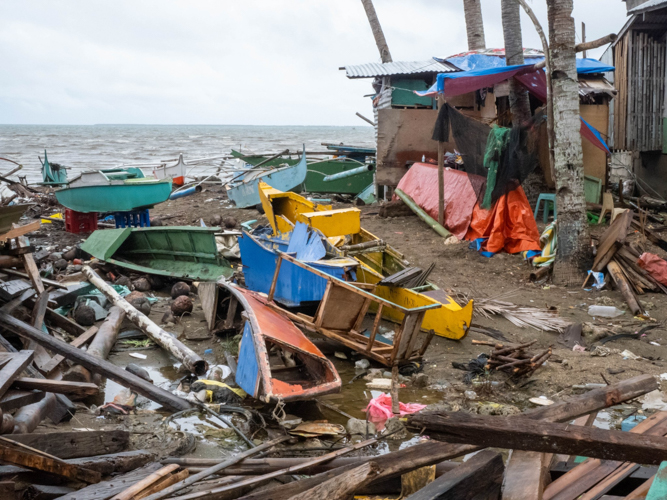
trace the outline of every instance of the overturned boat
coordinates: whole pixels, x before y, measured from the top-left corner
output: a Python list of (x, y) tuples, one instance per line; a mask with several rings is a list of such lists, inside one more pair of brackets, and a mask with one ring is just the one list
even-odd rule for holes
[(81, 246), (83, 250), (100, 260), (139, 272), (189, 280), (215, 281), (221, 276), (230, 277), (233, 273), (230, 263), (220, 255), (216, 243), (216, 233), (222, 232), (220, 228), (184, 226), (154, 227), (98, 230), (92, 233)]
[[(311, 399), (327, 394), (339, 392), (341, 388), (341, 380), (334, 366), (304, 334), (288, 319), (268, 306), (265, 297), (225, 281), (219, 281), (220, 292), (228, 294), (230, 301), (228, 309), (233, 315), (238, 305), (243, 309), (242, 315), (245, 320), (239, 353), (236, 377), (236, 383), (247, 393), (264, 402), (286, 402)], [(220, 298), (216, 296), (215, 308)]]

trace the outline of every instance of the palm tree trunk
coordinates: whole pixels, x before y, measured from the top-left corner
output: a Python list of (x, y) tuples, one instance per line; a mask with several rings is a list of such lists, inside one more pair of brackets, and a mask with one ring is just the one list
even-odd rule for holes
[(468, 46), (468, 50), (480, 50), (486, 48), (483, 22), (481, 6), (481, 0), (463, 0), (464, 4), (465, 19), (467, 32)]
[(558, 250), (554, 270), (554, 278), (557, 283), (564, 284), (581, 283), (588, 263), (590, 246), (584, 190), (584, 177), (580, 125), (580, 117), (575, 45), (575, 24), (572, 16), (573, 0), (547, 0), (548, 11), (552, 82), (553, 90), (554, 137), (554, 165), (556, 181), (558, 226), (557, 230)]
[[(522, 36), (520, 13), (521, 8), (518, 0), (502, 0), (501, 4), (503, 31), (504, 35), (506, 59), (507, 65), (520, 65), (524, 63)], [(529, 120), (531, 116), (529, 95), (527, 90), (514, 79), (510, 79), (509, 83), (510, 87), (510, 108), (512, 115), (513, 124), (517, 125), (525, 122)]]
[(378, 49), (380, 53), (382, 62), (385, 63), (392, 62), (392, 58), (378, 18), (372, 2), (372, 0), (361, 0), (367, 15)]

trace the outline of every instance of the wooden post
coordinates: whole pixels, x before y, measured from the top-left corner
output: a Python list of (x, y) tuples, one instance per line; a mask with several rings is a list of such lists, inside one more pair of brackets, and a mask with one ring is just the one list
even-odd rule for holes
[[(585, 22), (582, 22), (582, 34), (581, 41), (584, 45), (586, 42), (586, 27)], [(586, 58), (587, 56), (587, 52), (585, 49), (582, 54), (583, 58)]]
[(440, 141), (438, 143), (438, 182), (439, 194), (438, 217), (438, 223), (442, 226), (444, 226), (444, 143)]
[(399, 397), (399, 368), (397, 364), (392, 365), (391, 393), (392, 405), (392, 413), (396, 416), (400, 416)]
[[(103, 359), (107, 359), (109, 353), (116, 341), (117, 336), (123, 321), (126, 316), (125, 312), (117, 306), (112, 306), (107, 317), (94, 338), (91, 342), (87, 351), (91, 355)], [(81, 365), (73, 365), (63, 376), (63, 380), (69, 381), (88, 382), (94, 381), (98, 385), (101, 381), (102, 377), (98, 374), (92, 375), (90, 371)]]
[(123, 298), (108, 284), (103, 280), (88, 266), (84, 266), (82, 271), (92, 285), (98, 288), (114, 305), (122, 309), (126, 314), (128, 319), (143, 331), (160, 346), (182, 362), (184, 367), (198, 375), (203, 375), (207, 369), (207, 365), (206, 361), (184, 344), (161, 328), (146, 316), (135, 308)]
[(282, 262), (282, 256), (279, 255), (276, 263), (276, 267), (273, 278), (268, 296), (268, 302), (272, 302), (274, 296), (277, 283), (279, 276), (280, 269)]

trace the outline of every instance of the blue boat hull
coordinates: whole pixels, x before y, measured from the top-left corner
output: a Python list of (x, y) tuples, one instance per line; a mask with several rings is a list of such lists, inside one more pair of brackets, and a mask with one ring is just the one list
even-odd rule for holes
[[(288, 307), (297, 307), (315, 303), (322, 300), (327, 284), (327, 280), (312, 273), (287, 261), (283, 260), (274, 294), (274, 300)], [(277, 254), (249, 235), (245, 233), (238, 238), (246, 287), (251, 290), (267, 294), (269, 293), (278, 258)], [(324, 261), (307, 263), (311, 266), (325, 273), (343, 280), (348, 280), (350, 271), (340, 266), (327, 265)], [(283, 243), (275, 240), (266, 244), (280, 247)], [(284, 242), (284, 247), (280, 250), (286, 250), (287, 242)]]
[(241, 182), (230, 187), (227, 191), (229, 199), (233, 201), (237, 208), (244, 208), (253, 207), (261, 203), (259, 192), (259, 182), (264, 182), (277, 189), (283, 191), (289, 191), (300, 185), (305, 181), (308, 172), (305, 148), (300, 161), (298, 164), (273, 170), (268, 173), (250, 180)]

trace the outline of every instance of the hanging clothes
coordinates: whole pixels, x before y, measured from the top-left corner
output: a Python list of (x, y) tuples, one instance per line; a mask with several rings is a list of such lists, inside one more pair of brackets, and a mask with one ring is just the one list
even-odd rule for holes
[(486, 189), (481, 208), (490, 209), (492, 204), (492, 193), (496, 185), (496, 178), (500, 164), (503, 158), (509, 142), (510, 136), (510, 129), (502, 127), (496, 126), (492, 127), (487, 140), (484, 158), (484, 166), (487, 170), (487, 180)]

